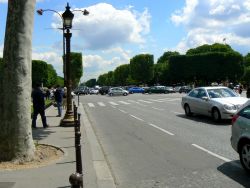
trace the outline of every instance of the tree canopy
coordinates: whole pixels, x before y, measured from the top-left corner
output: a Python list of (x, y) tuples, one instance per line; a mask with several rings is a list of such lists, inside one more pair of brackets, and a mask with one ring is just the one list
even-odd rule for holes
[(83, 74), (83, 66), (82, 57), (82, 53), (72, 52), (70, 53), (71, 65), (71, 72), (72, 86), (73, 88), (77, 86), (78, 86), (78, 85)]

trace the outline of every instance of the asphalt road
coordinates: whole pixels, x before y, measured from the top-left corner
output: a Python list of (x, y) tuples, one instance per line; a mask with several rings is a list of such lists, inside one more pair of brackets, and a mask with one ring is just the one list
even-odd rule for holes
[(246, 175), (239, 162), (238, 155), (231, 147), (230, 142), (231, 126), (229, 121), (225, 121), (216, 124), (210, 118), (202, 116), (186, 117), (180, 103), (182, 94), (154, 94), (150, 95), (134, 94), (127, 96), (120, 96), (114, 97), (95, 95), (80, 96), (80, 99), (88, 115), (104, 152), (116, 184), (118, 188), (137, 188), (198, 187), (250, 187), (250, 176)]

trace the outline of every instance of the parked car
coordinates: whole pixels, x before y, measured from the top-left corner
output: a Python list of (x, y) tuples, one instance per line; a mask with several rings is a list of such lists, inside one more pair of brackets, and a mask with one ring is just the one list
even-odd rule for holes
[(99, 94), (99, 90), (94, 88), (91, 88), (89, 91), (90, 96), (91, 95), (94, 94), (98, 95)]
[(73, 92), (77, 95), (83, 95), (81, 94), (85, 95), (89, 94), (89, 88), (87, 87), (82, 87), (78, 88)]
[(189, 116), (193, 114), (193, 113), (200, 114), (212, 117), (214, 121), (219, 121), (222, 119), (231, 119), (236, 112), (248, 99), (244, 97), (241, 97), (236, 93), (232, 90), (226, 87), (200, 87), (194, 89), (186, 95), (187, 96), (182, 97), (182, 101), (181, 103), (186, 115)]
[(103, 86), (99, 89), (99, 93), (102, 95), (104, 95), (108, 94), (109, 88), (111, 87), (107, 86)]
[(192, 89), (192, 87), (190, 86), (181, 86), (179, 89), (179, 93), (189, 93)]
[(165, 86), (152, 86), (144, 90), (144, 93), (150, 93), (148, 94), (157, 93), (165, 93), (165, 94), (169, 93), (169, 92)]
[(233, 116), (232, 120), (231, 135), (231, 144), (234, 150), (239, 153), (239, 157), (242, 165), (245, 170), (249, 173), (250, 173), (250, 157), (249, 159), (250, 153), (250, 101), (248, 101), (245, 105), (240, 108), (237, 113)]
[(130, 94), (135, 93), (143, 93), (144, 91), (144, 89), (140, 87), (132, 87), (128, 89), (129, 93), (132, 93)]
[(170, 93), (175, 93), (176, 92), (172, 86), (167, 86), (165, 87), (169, 94)]
[(113, 87), (115, 88), (110, 88), (108, 94), (109, 96), (120, 95), (126, 96), (130, 93), (128, 91), (123, 89), (119, 87)]

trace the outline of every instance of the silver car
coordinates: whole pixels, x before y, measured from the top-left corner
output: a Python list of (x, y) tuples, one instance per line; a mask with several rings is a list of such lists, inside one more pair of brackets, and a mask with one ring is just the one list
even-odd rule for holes
[(234, 150), (239, 153), (240, 160), (242, 165), (247, 172), (250, 173), (250, 101), (249, 101), (233, 116), (232, 121), (232, 127), (231, 144)]
[(222, 119), (231, 119), (236, 112), (248, 99), (244, 97), (241, 97), (236, 93), (232, 90), (226, 87), (198, 87), (200, 88), (196, 88), (189, 92), (186, 96), (182, 97), (182, 101), (181, 103), (186, 115), (189, 116), (193, 114), (193, 113), (200, 114), (208, 116), (211, 116), (214, 120), (218, 122)]
[(120, 87), (113, 87), (115, 88), (110, 88), (108, 94), (109, 96), (120, 95), (121, 95), (125, 96), (129, 94), (129, 92), (128, 91), (123, 89)]

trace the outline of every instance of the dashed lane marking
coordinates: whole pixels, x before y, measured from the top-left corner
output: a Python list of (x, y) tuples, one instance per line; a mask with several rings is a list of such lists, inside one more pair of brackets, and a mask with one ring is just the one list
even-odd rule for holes
[(115, 106), (119, 104), (116, 103), (111, 101), (109, 102), (111, 105), (115, 105)]
[(92, 103), (88, 103), (88, 106), (90, 107), (94, 107), (96, 106)]
[(103, 107), (106, 106), (103, 102), (98, 102), (98, 105)]
[(149, 123), (149, 125), (163, 132), (172, 136), (174, 135), (174, 134), (158, 126), (151, 123)]
[(131, 114), (130, 115), (130, 116), (140, 121), (144, 121), (144, 120)]
[(121, 103), (126, 105), (130, 104), (130, 103), (123, 101), (118, 101)]
[(153, 102), (142, 100), (137, 100), (140, 102), (148, 103), (148, 104)]
[(153, 109), (161, 111), (164, 111), (164, 109), (160, 108), (152, 107)]
[(198, 145), (194, 144), (191, 145), (201, 150), (206, 152), (211, 155), (216, 157), (226, 162), (231, 162), (232, 160), (226, 158), (217, 154), (210, 151)]

